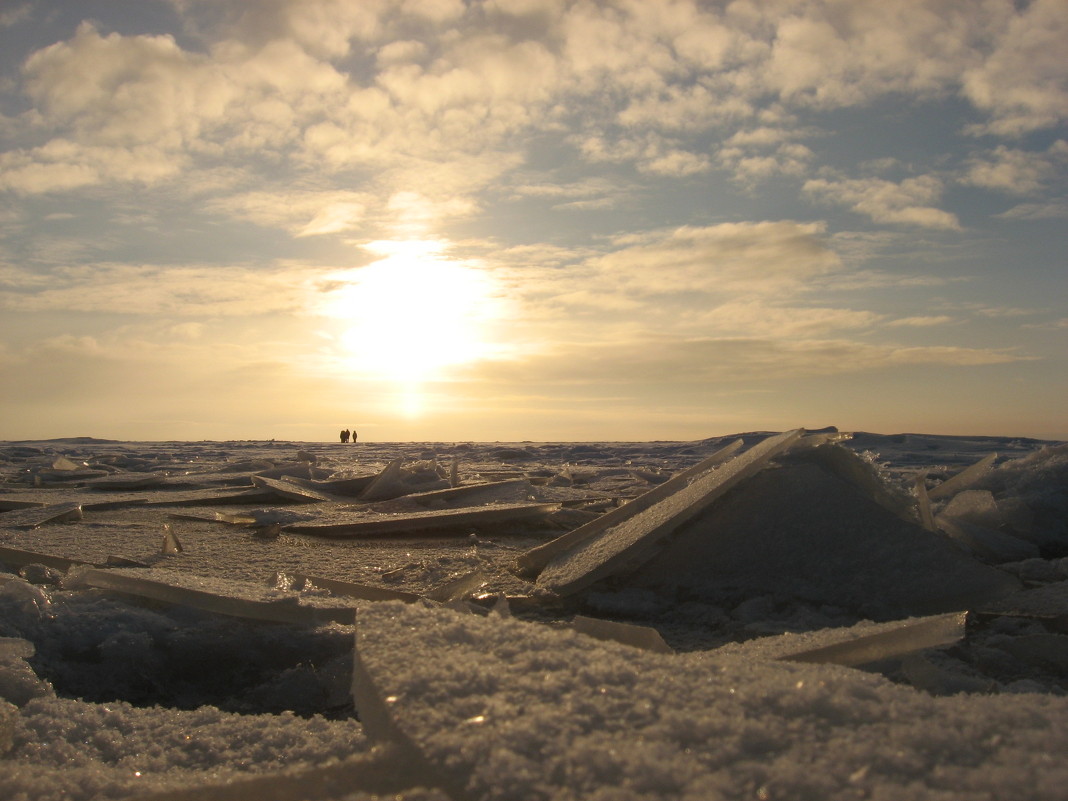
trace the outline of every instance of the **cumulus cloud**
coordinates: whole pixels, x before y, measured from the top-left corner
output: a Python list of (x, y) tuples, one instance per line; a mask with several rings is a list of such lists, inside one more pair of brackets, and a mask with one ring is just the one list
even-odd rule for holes
[(942, 180), (932, 176), (920, 176), (897, 183), (882, 179), (844, 179), (840, 180), (812, 179), (804, 182), (803, 191), (818, 201), (833, 205), (842, 205), (879, 223), (897, 224), (939, 229), (960, 230), (960, 223), (955, 215), (927, 204), (939, 199), (943, 190)]
[(1061, 0), (1034, 0), (1017, 11), (1013, 8), (992, 6), (1000, 13), (999, 25), (991, 30), (992, 47), (987, 55), (963, 74), (963, 95), (980, 110), (990, 115), (990, 120), (971, 126), (972, 133), (1015, 136), (1063, 123), (1068, 115), (1068, 68), (1063, 57), (1063, 44), (1068, 34), (1068, 10)]
[(973, 156), (969, 162), (964, 182), (973, 185), (1019, 195), (1027, 195), (1039, 192), (1050, 175), (1056, 170), (1058, 157), (1063, 161), (1068, 147), (1064, 140), (1060, 140), (1046, 153), (1019, 150), (1001, 145), (989, 153)]

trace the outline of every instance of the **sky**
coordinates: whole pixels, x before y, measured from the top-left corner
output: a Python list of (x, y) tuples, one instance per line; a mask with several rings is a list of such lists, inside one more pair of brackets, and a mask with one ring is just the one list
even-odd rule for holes
[(336, 440), (341, 427), (374, 441), (602, 441), (690, 440), (742, 431), (812, 428), (1068, 439), (1068, 181), (1068, 4), (1062, 0), (734, 0), (39, 0), (0, 3), (0, 440), (80, 436), (138, 440)]

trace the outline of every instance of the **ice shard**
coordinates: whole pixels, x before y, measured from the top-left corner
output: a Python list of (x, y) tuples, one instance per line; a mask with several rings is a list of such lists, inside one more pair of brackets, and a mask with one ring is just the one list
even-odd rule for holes
[(420, 596), (414, 593), (387, 588), (308, 575), (295, 572), (287, 571), (283, 573), (276, 573), (269, 585), (274, 586), (284, 584), (291, 586), (298, 586), (308, 581), (315, 586), (328, 590), (335, 595), (370, 601), (394, 600), (410, 603), (420, 600)]
[(729, 491), (764, 468), (772, 457), (781, 453), (800, 438), (802, 430), (798, 429), (767, 438), (720, 467), (702, 472), (681, 486), (673, 485), (674, 478), (650, 491), (657, 492), (670, 487), (665, 496), (633, 515), (579, 543), (554, 558), (539, 575), (537, 584), (541, 588), (560, 596), (575, 593), (608, 576), (638, 567), (656, 552), (662, 541)]
[(366, 502), (391, 499), (411, 490), (401, 482), (403, 459), (393, 459), (360, 494), (360, 499)]
[(648, 509), (686, 486), (695, 477), (724, 463), (744, 444), (744, 440), (737, 439), (697, 464), (683, 471), (625, 504), (608, 511), (598, 518), (538, 547), (531, 549), (519, 557), (516, 562), (516, 571), (519, 575), (531, 578), (536, 577), (548, 563), (565, 552)]
[(985, 561), (995, 564), (1018, 561), (1038, 557), (1040, 553), (1039, 548), (1033, 543), (988, 527), (963, 519), (945, 518), (940, 515), (936, 520), (938, 528), (954, 541), (959, 543)]
[(489, 577), (483, 570), (477, 569), (446, 582), (427, 593), (429, 599), (442, 603), (448, 603), (464, 599), (472, 595), (489, 583)]
[(616, 642), (643, 650), (666, 654), (675, 652), (665, 641), (659, 631), (650, 627), (577, 615), (572, 619), (572, 627), (575, 631), (600, 640)]
[(923, 618), (898, 621), (884, 625), (878, 632), (856, 637), (850, 630), (845, 630), (841, 641), (782, 655), (778, 659), (788, 661), (818, 663), (830, 663), (848, 666), (855, 666), (903, 657), (908, 654), (932, 648), (944, 647), (961, 641), (965, 637), (967, 612), (959, 612)]
[(89, 564), (87, 561), (56, 556), (39, 552), (0, 546), (0, 563), (18, 567), (31, 564), (40, 564), (63, 571), (73, 566)]
[(917, 504), (917, 510), (921, 525), (926, 530), (932, 532), (937, 532), (938, 528), (933, 517), (930, 500), (926, 487), (926, 476), (925, 472), (920, 472), (915, 476), (913, 485)]
[[(46, 506), (46, 503), (42, 501), (30, 500), (12, 496), (0, 496), (0, 513), (31, 508), (40, 508)], [(3, 517), (0, 517), (0, 521), (2, 521)]]
[(997, 457), (998, 453), (992, 453), (961, 471), (927, 492), (930, 500), (938, 500), (949, 497), (955, 493), (966, 489), (972, 485), (991, 469)]
[(284, 500), (306, 503), (330, 501), (329, 497), (314, 490), (290, 482), (258, 475), (254, 475), (251, 480), (256, 487), (268, 490), (278, 495)]
[(133, 490), (159, 487), (167, 484), (167, 477), (161, 473), (119, 473), (86, 481), (86, 486), (92, 489), (101, 491), (122, 490)]
[(532, 519), (543, 517), (561, 508), (557, 502), (536, 504), (499, 504), (482, 507), (400, 514), (384, 514), (370, 515), (366, 513), (324, 515), (317, 520), (283, 526), (285, 532), (335, 538), (351, 538), (391, 536), (427, 532), (458, 531), (466, 535), (468, 526), (477, 526)]
[(161, 547), (161, 553), (165, 555), (174, 555), (182, 553), (184, 549), (173, 530), (173, 527), (169, 524), (164, 524), (163, 529), (164, 536)]

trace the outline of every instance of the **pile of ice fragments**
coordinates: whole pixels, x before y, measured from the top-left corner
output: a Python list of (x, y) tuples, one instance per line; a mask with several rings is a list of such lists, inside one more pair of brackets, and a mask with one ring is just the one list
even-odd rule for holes
[[(127, 456), (76, 461), (31, 447), (9, 446), (0, 494), (0, 758), (17, 768), (5, 789), (29, 798), (125, 796), (151, 789), (154, 798), (499, 798), (936, 797), (1059, 797), (1068, 770), (1048, 758), (1068, 743), (1068, 444), (1037, 447), (1019, 458), (986, 457), (956, 471), (882, 460), (865, 442), (833, 430), (742, 437), (685, 449), (689, 466), (501, 467), (531, 458), (531, 449), (395, 460), (364, 474), (326, 469), (317, 454), (193, 465)], [(46, 720), (62, 704), (109, 702), (233, 714), (249, 728), (300, 726), (292, 711), (350, 743), (348, 759), (325, 746), (284, 771), (285, 759), (239, 755), (196, 776), (165, 763), (153, 784), (99, 766), (136, 763), (137, 715), (130, 706), (118, 726), (132, 745), (90, 760), (97, 772), (79, 796), (61, 764), (48, 764)]]

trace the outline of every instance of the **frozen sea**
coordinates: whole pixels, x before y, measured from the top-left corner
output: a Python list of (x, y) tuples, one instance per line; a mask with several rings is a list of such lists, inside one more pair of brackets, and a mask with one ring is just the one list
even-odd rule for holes
[[(0, 799), (230, 798), (575, 799), (1064, 799), (1068, 777), (1068, 445), (1027, 439), (803, 431), (769, 458), (750, 458), (774, 432), (750, 432), (691, 442), (497, 443), (121, 442), (88, 438), (0, 443)], [(748, 457), (754, 464), (735, 484), (719, 486)], [(530, 570), (531, 554), (546, 554), (547, 567)], [(594, 532), (576, 546), (566, 540), (573, 531)]]

